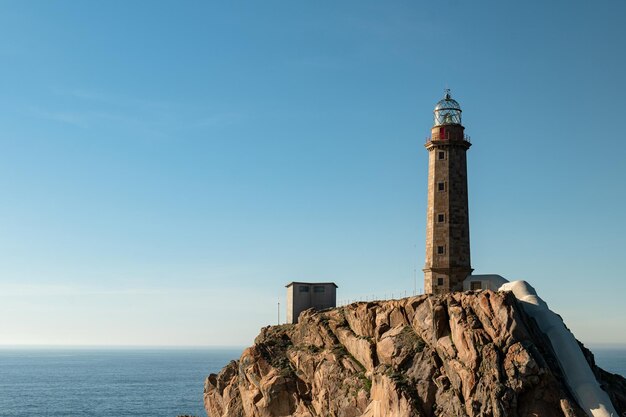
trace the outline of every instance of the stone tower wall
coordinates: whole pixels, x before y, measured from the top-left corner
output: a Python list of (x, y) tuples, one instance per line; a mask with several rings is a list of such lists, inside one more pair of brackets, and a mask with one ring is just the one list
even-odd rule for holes
[(462, 126), (458, 125), (445, 126), (445, 131), (439, 127), (433, 128), (432, 136), (426, 145), (429, 155), (428, 196), (425, 277), (425, 293), (443, 293), (463, 290), (462, 281), (471, 273), (470, 254), (466, 151), (471, 144), (464, 138)]

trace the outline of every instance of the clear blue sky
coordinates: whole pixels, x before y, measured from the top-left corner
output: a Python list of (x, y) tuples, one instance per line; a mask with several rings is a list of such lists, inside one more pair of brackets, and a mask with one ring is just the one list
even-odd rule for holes
[(0, 344), (195, 345), (249, 345), (261, 326), (276, 322), (277, 301), (284, 304), (285, 284), (293, 280), (332, 280), (339, 284), (339, 299), (413, 291), (415, 269), (421, 290), (425, 232), (427, 153), (422, 146), (432, 124), (432, 109), (447, 85), (463, 107), (464, 125), (474, 144), (468, 153), (472, 263), (477, 273), (494, 273), (531, 282), (583, 343), (626, 343), (626, 132), (626, 54), (626, 3), (619, 1), (475, 1), (263, 1), (249, 2), (3, 1), (0, 13)]

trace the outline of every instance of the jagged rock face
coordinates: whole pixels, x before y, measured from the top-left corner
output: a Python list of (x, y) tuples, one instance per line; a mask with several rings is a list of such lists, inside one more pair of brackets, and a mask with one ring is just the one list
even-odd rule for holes
[[(246, 349), (239, 360), (231, 362), (217, 375), (210, 375), (205, 382), (205, 407), (209, 417), (335, 416), (339, 417), (488, 416), (585, 417), (584, 413), (573, 400), (566, 387), (548, 341), (529, 317), (525, 315), (512, 294), (483, 291), (440, 295), (427, 295), (399, 300), (360, 303), (321, 312), (305, 311), (297, 324), (263, 328), (252, 347)], [(620, 413), (626, 412), (626, 379), (601, 371), (592, 363), (595, 372)], [(592, 354), (586, 350), (587, 358), (593, 363)]]

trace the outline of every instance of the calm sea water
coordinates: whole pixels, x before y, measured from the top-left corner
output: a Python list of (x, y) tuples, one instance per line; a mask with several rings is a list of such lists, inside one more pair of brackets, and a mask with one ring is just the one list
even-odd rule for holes
[[(83, 417), (89, 416), (108, 417), (139, 416), (162, 417), (174, 417), (180, 414), (190, 414), (200, 417), (205, 415), (202, 402), (203, 381), (209, 373), (219, 371), (228, 361), (239, 357), (242, 349), (30, 349), (0, 349), (0, 417), (30, 417), (34, 416)], [(608, 371), (626, 376), (626, 349), (597, 349), (592, 349), (599, 365)]]
[(609, 348), (591, 347), (590, 349), (594, 354), (597, 365), (606, 371), (621, 375), (621, 376), (626, 377), (626, 347), (614, 348)]
[(209, 373), (218, 371), (232, 359), (238, 359), (243, 349), (199, 349), (0, 349), (0, 416), (5, 417), (84, 417), (88, 416), (109, 417), (135, 416), (172, 417), (182, 414), (205, 416), (202, 399), (204, 380)]

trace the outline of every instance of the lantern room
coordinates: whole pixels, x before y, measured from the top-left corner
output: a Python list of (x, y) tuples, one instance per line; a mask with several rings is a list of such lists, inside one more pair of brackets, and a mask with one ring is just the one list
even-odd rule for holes
[(461, 113), (462, 111), (458, 102), (451, 98), (450, 91), (446, 90), (445, 97), (436, 104), (434, 111), (434, 126), (449, 125), (461, 125)]

